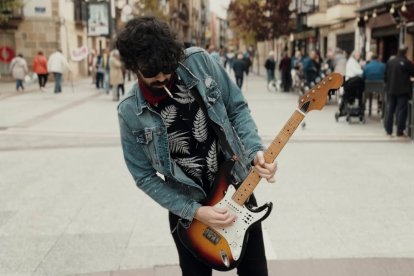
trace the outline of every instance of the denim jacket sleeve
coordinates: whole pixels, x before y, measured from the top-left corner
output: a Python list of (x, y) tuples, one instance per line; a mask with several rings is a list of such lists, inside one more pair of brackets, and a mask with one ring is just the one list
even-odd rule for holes
[(232, 81), (227, 73), (222, 66), (210, 59), (208, 60), (209, 64), (212, 69), (213, 77), (220, 85), (224, 104), (226, 108), (227, 114), (232, 126), (235, 130), (243, 145), (246, 151), (248, 160), (253, 160), (257, 152), (264, 149), (261, 139), (258, 134), (258, 130), (256, 124), (253, 119), (249, 108), (247, 102), (238, 86)]
[(159, 204), (180, 217), (190, 221), (193, 220), (196, 210), (202, 205), (189, 196), (184, 189), (177, 189), (172, 182), (166, 181), (157, 174), (150, 161), (139, 144), (137, 142), (129, 126), (120, 113), (118, 113), (119, 125), (120, 125), (121, 139), (125, 162), (129, 170), (132, 175), (137, 186), (139, 188)]

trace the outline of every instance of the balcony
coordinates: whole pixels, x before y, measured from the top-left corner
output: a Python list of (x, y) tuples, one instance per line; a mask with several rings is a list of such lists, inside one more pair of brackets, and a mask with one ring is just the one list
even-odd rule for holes
[(308, 15), (307, 17), (307, 21), (306, 25), (310, 27), (316, 27), (325, 26), (331, 24), (331, 23), (328, 19), (326, 12), (321, 12), (319, 11)]
[(329, 0), (328, 3), (328, 8), (326, 14), (327, 20), (329, 20), (330, 24), (344, 20), (350, 19), (355, 17), (355, 12), (354, 12), (357, 7), (357, 0)]
[[(20, 9), (8, 10), (5, 9), (0, 11), (1, 13), (1, 17), (0, 19), (4, 19), (0, 21), (0, 28), (4, 28), (17, 29), (20, 23), (22, 22), (23, 18), (23, 10), (21, 7)], [(5, 21), (3, 20), (6, 19)]]
[(327, 13), (326, 15), (327, 7), (327, 0), (319, 0), (319, 5), (314, 7), (313, 12), (308, 14), (307, 19), (306, 25), (310, 27), (317, 27), (329, 25), (331, 23), (327, 18)]
[(385, 0), (363, 0), (365, 1), (361, 1), (361, 6), (371, 6), (376, 5), (381, 3), (385, 3), (387, 1)]

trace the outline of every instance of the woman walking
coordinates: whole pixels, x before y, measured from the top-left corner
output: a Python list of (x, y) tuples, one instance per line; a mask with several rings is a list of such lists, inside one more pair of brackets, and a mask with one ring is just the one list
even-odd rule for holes
[(42, 91), (46, 84), (48, 76), (47, 64), (47, 60), (42, 51), (39, 51), (37, 55), (33, 61), (33, 71), (37, 74), (38, 78), (39, 86), (41, 91)]
[(18, 54), (11, 62), (10, 67), (10, 73), (11, 71), (13, 77), (16, 81), (16, 91), (18, 92), (20, 88), (22, 92), (23, 91), (24, 91), (23, 81), (28, 71), (27, 63), (22, 54)]

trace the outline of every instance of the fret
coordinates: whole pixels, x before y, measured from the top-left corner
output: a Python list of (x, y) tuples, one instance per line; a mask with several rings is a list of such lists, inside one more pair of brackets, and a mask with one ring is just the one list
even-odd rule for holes
[[(297, 128), (304, 117), (303, 112), (295, 111), (291, 117), (287, 122), (283, 128), (272, 142), (268, 148), (264, 153), (264, 158), (267, 163), (272, 163), (276, 158), (288, 141)], [(237, 190), (232, 197), (234, 201), (241, 205), (243, 205), (251, 195), (258, 184), (260, 182), (261, 178), (253, 168)]]

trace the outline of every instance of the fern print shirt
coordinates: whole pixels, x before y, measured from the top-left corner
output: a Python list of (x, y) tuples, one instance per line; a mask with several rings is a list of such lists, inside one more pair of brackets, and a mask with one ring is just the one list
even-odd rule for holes
[(199, 104), (192, 95), (190, 90), (186, 90), (183, 86), (177, 84), (172, 87), (171, 92), (175, 98), (165, 97), (160, 101), (152, 106), (162, 117), (167, 128), (169, 146), (171, 159), (175, 161), (186, 174), (204, 189), (204, 191), (208, 194), (215, 176), (218, 170), (218, 162), (222, 159), (218, 156), (217, 135), (210, 125), (209, 119), (201, 108)]

